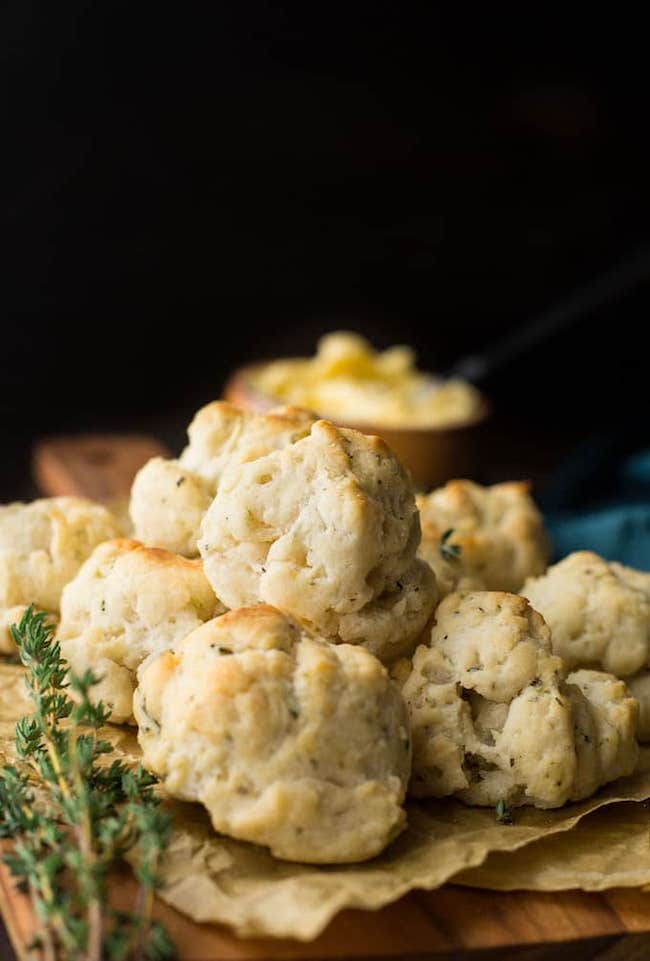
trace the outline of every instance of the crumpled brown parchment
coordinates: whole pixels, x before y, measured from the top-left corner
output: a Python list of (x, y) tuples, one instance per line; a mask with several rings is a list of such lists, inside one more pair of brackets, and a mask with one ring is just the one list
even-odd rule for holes
[[(173, 837), (161, 867), (165, 884), (159, 895), (173, 907), (198, 921), (225, 923), (240, 935), (288, 937), (306, 940), (316, 937), (342, 908), (378, 909), (415, 888), (434, 889), (464, 871), (464, 883), (473, 876), (467, 870), (487, 863), (485, 879), (481, 874), (473, 883), (507, 887), (514, 865), (526, 866), (528, 851), (533, 851), (540, 867), (529, 872), (529, 887), (547, 889), (555, 882), (560, 888), (582, 886), (587, 874), (601, 870), (601, 888), (621, 884), (622, 851), (628, 834), (639, 845), (639, 817), (648, 815), (644, 805), (616, 804), (650, 798), (650, 774), (641, 773), (606, 787), (591, 799), (552, 812), (518, 808), (512, 825), (499, 824), (492, 809), (470, 808), (454, 800), (408, 803), (408, 829), (377, 859), (358, 865), (323, 867), (277, 861), (264, 848), (220, 836), (214, 832), (204, 811), (197, 805), (170, 803), (175, 815)], [(13, 758), (13, 728), (16, 719), (29, 710), (20, 667), (0, 664), (0, 758)], [(595, 860), (602, 851), (600, 863), (586, 861), (588, 852), (578, 825), (586, 815), (606, 807), (608, 831), (590, 838), (591, 855)], [(107, 733), (118, 755), (135, 762), (139, 752), (132, 730), (110, 726)], [(577, 869), (573, 883), (569, 875), (575, 839)], [(639, 847), (639, 876), (644, 878)], [(636, 817), (630, 820), (629, 810), (636, 810)]]
[(454, 878), (454, 883), (505, 891), (518, 889), (552, 891), (579, 888), (588, 891), (599, 891), (614, 887), (640, 887), (650, 883), (650, 812), (647, 803), (622, 803), (602, 808), (581, 820), (572, 830), (568, 837), (554, 835), (511, 854), (492, 853), (481, 866), (469, 870)]

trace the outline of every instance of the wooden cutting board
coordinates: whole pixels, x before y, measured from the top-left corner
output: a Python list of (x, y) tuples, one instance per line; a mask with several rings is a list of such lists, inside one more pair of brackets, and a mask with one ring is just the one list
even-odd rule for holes
[[(636, 890), (613, 890), (598, 895), (576, 891), (556, 893), (522, 892), (498, 893), (449, 885), (433, 892), (414, 892), (378, 912), (343, 911), (319, 938), (308, 944), (283, 940), (236, 939), (224, 927), (196, 923), (159, 901), (155, 913), (167, 926), (182, 961), (273, 961), (280, 959), (303, 959), (313, 961), (352, 959), (389, 959), (408, 961), (424, 958), (529, 961), (547, 961), (554, 958), (595, 959), (602, 961), (647, 961), (650, 935), (650, 895)], [(40, 444), (35, 453), (36, 475), (44, 494), (85, 493), (108, 500), (118, 500), (127, 495), (133, 475), (144, 459), (164, 451), (158, 443), (148, 438), (117, 438), (87, 437), (52, 440)], [(21, 961), (28, 958), (27, 946), (35, 933), (35, 923), (27, 897), (18, 893), (6, 868), (0, 865), (0, 908), (14, 948)], [(126, 871), (116, 876), (113, 888), (116, 905), (132, 903), (135, 885)]]

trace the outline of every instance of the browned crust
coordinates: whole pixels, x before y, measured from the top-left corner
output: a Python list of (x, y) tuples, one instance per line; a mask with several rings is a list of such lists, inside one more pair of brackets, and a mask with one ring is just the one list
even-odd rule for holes
[(184, 567), (188, 570), (202, 570), (202, 564), (200, 559), (190, 559), (162, 548), (150, 547), (136, 540), (125, 538), (120, 538), (104, 543), (114, 547), (115, 550), (122, 554), (133, 553), (137, 554), (149, 563), (164, 566)]

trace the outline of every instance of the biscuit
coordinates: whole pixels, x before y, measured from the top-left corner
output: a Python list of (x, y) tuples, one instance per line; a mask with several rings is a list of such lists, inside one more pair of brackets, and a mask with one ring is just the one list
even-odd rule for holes
[[(578, 755), (578, 778), (583, 780), (577, 783), (575, 793), (578, 799), (592, 794), (603, 784), (633, 773), (638, 758), (638, 746), (636, 742), (639, 715), (638, 704), (625, 682), (608, 673), (583, 669), (569, 673), (565, 687), (573, 701), (576, 720), (576, 748)], [(581, 693), (586, 704), (579, 707), (577, 691)], [(581, 720), (589, 715), (593, 726), (592, 731), (588, 730), (589, 719)]]
[[(77, 573), (82, 564), (98, 544), (118, 535), (117, 523), (108, 510), (100, 505), (79, 497), (57, 497), (37, 500), (30, 503), (16, 503), (0, 506), (0, 612), (29, 605), (54, 613), (58, 611), (62, 589)], [(4, 634), (0, 646), (8, 644), (8, 637)]]
[(302, 628), (292, 618), (264, 604), (232, 611), (200, 627), (169, 652), (149, 661), (141, 670), (134, 704), (144, 765), (160, 777), (166, 791), (183, 800), (200, 802), (207, 808), (216, 831), (269, 847), (276, 858), (313, 863), (340, 863), (364, 860), (378, 854), (406, 825), (402, 804), (410, 769), (410, 743), (405, 704), (380, 662), (359, 646), (332, 645)]
[[(422, 542), (418, 553), (433, 567), (442, 595), (461, 589), (474, 590), (481, 589), (517, 592), (528, 575), (543, 573), (548, 563), (549, 544), (541, 516), (529, 493), (529, 485), (521, 482), (507, 482), (484, 487), (467, 480), (454, 480), (427, 495), (419, 495), (418, 500), (422, 525)], [(443, 536), (450, 531), (445, 549), (441, 542)]]
[(581, 667), (601, 669), (620, 677), (632, 675), (650, 664), (650, 576), (616, 564), (610, 564), (593, 552), (581, 551), (571, 554), (550, 568), (543, 577), (527, 579), (522, 592), (543, 616), (551, 628), (553, 649), (566, 663), (570, 669)]
[(630, 677), (626, 677), (625, 680), (630, 693), (637, 701), (639, 705), (639, 717), (637, 727), (637, 737), (639, 741), (644, 742), (650, 741), (650, 670), (645, 669), (640, 672)]
[(161, 549), (146, 547), (136, 541), (120, 539), (101, 544), (84, 564), (74, 580), (65, 587), (61, 602), (61, 620), (57, 635), (64, 656), (78, 675), (90, 668), (101, 679), (93, 690), (93, 696), (104, 701), (112, 712), (111, 721), (133, 723), (132, 704), (138, 668), (148, 656), (172, 648), (199, 625), (225, 610), (216, 598), (204, 575), (199, 561), (187, 559)]
[(139, 471), (134, 481), (129, 508), (136, 538), (146, 544), (163, 548), (191, 557), (198, 555), (197, 536), (201, 520), (215, 493), (220, 476), (231, 460), (252, 460), (273, 450), (291, 444), (306, 434), (315, 418), (306, 411), (291, 407), (278, 408), (265, 414), (254, 414), (220, 401), (208, 404), (198, 411), (188, 429), (188, 445), (177, 460), (153, 458)]
[[(626, 693), (625, 685), (608, 675), (580, 671), (565, 681), (566, 670), (561, 660), (552, 654), (549, 628), (523, 597), (501, 592), (462, 592), (449, 595), (439, 606), (429, 646), (419, 646), (402, 689), (409, 710), (413, 741), (413, 773), (410, 790), (417, 797), (456, 795), (468, 804), (493, 806), (502, 801), (509, 807), (528, 805), (549, 809), (591, 795), (599, 786), (634, 770), (638, 749), (634, 735), (637, 716), (637, 702)], [(400, 665), (398, 676), (405, 677), (404, 665)]]
[(134, 524), (134, 534), (141, 542), (190, 557), (198, 555), (197, 535), (202, 519), (212, 500), (212, 488), (203, 477), (182, 467), (179, 462), (158, 457), (151, 459), (137, 474), (131, 490), (130, 511)]
[(638, 570), (614, 561), (609, 563), (611, 568), (626, 584), (644, 593), (650, 598), (650, 573)]
[(434, 576), (426, 564), (415, 557), (420, 535), (418, 512), (407, 474), (382, 440), (320, 420), (296, 443), (244, 462), (233, 461), (224, 471), (214, 500), (203, 521), (199, 543), (205, 571), (218, 596), (230, 608), (264, 602), (286, 611), (326, 639), (364, 645), (386, 663), (412, 651), (431, 614), (436, 596)]

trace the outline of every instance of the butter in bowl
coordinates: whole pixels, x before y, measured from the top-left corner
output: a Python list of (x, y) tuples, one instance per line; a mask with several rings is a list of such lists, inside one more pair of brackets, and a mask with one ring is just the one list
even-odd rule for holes
[(224, 392), (225, 399), (245, 409), (263, 411), (284, 403), (310, 409), (338, 424), (381, 436), (410, 470), (416, 488), (427, 489), (439, 485), (451, 477), (471, 474), (478, 461), (477, 431), (489, 416), (489, 406), (483, 395), (470, 383), (459, 378), (445, 379), (417, 370), (413, 350), (400, 345), (379, 353), (362, 337), (355, 333), (335, 332), (321, 338), (315, 357), (281, 359), (239, 368), (227, 383)]

